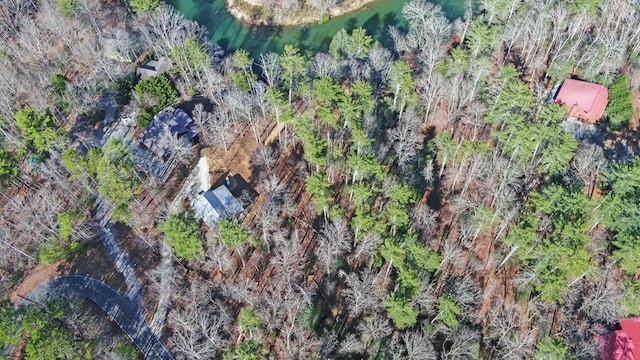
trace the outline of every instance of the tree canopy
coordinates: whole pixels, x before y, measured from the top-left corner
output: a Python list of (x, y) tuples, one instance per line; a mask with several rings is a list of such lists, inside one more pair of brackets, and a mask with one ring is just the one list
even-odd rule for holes
[(200, 237), (199, 222), (192, 212), (185, 212), (178, 214), (173, 214), (169, 215), (168, 219), (158, 225), (158, 229), (165, 235), (166, 242), (172, 249), (177, 257), (187, 261), (195, 259), (202, 253), (203, 247), (202, 241)]

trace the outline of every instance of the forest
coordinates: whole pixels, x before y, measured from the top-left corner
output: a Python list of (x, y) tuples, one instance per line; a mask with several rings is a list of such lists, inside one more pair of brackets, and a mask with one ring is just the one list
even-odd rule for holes
[[(288, 44), (281, 53), (264, 53), (254, 58), (244, 48), (226, 52), (208, 39), (206, 30), (158, 0), (18, 0), (0, 2), (0, 248), (0, 356), (30, 359), (130, 359), (144, 356), (92, 303), (71, 298), (40, 305), (20, 300), (39, 283), (59, 274), (90, 274), (122, 292), (124, 281), (109, 261), (99, 228), (109, 228), (134, 261), (146, 318), (175, 359), (599, 359), (596, 337), (614, 330), (620, 318), (637, 316), (640, 311), (640, 163), (638, 153), (638, 92), (640, 88), (640, 4), (626, 0), (481, 0), (462, 17), (450, 22), (438, 6), (425, 0), (407, 0), (401, 12), (408, 26), (388, 29), (391, 46), (385, 47), (362, 28), (341, 29), (323, 52)], [(199, 221), (180, 193), (203, 157), (209, 159), (213, 181), (230, 173), (240, 173), (256, 192), (244, 214), (219, 221), (214, 229)], [(553, 87), (569, 77), (602, 84), (610, 90), (605, 116), (588, 131), (566, 126), (566, 108), (548, 100)], [(154, 115), (169, 105), (188, 109), (198, 141), (159, 133), (171, 150), (160, 167), (143, 155), (139, 144)], [(166, 73), (142, 80), (135, 73), (144, 60), (169, 58), (174, 66)]]

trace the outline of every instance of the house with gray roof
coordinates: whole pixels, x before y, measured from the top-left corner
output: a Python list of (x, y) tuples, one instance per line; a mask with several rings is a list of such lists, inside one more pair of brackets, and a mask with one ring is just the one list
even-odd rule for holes
[(172, 150), (172, 140), (183, 138), (188, 141), (192, 141), (197, 134), (192, 127), (193, 120), (185, 111), (179, 108), (168, 107), (156, 115), (144, 131), (142, 142), (145, 146), (149, 150), (162, 160), (166, 160), (170, 157)]
[(168, 71), (173, 65), (171, 59), (168, 57), (161, 57), (157, 60), (148, 60), (139, 67), (137, 68), (136, 73), (142, 80), (146, 80), (150, 78), (164, 73)]
[(222, 185), (212, 190), (209, 190), (200, 194), (191, 204), (197, 218), (201, 219), (206, 223), (209, 228), (215, 228), (219, 220), (229, 218), (238, 214), (244, 210), (240, 201), (234, 197), (226, 185)]

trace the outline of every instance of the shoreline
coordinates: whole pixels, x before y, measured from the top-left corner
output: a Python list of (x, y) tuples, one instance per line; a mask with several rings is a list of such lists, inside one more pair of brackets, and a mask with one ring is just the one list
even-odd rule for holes
[[(303, 13), (299, 10), (296, 14), (286, 16), (283, 18), (276, 18), (263, 13), (263, 9), (262, 0), (225, 0), (227, 11), (235, 18), (239, 21), (247, 25), (278, 26), (290, 26), (305, 25), (317, 23), (324, 17), (319, 12)], [(345, 0), (344, 2), (333, 7), (328, 11), (329, 18), (341, 16), (359, 10), (377, 0), (357, 0), (353, 1)]]

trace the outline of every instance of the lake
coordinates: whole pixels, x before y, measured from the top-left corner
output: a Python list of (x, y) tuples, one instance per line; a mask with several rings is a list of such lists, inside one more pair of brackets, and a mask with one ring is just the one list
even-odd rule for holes
[[(169, 0), (168, 3), (172, 5), (187, 18), (196, 21), (208, 29), (212, 41), (218, 44), (227, 51), (232, 51), (239, 48), (247, 49), (255, 59), (261, 53), (272, 52), (281, 52), (285, 44), (297, 44), (302, 50), (313, 50), (326, 51), (333, 36), (342, 28), (349, 30), (359, 27), (365, 28), (369, 34), (386, 46), (390, 45), (391, 40), (387, 33), (387, 28), (391, 25), (402, 28), (407, 27), (401, 13), (402, 5), (408, 0), (379, 0), (356, 12), (333, 18), (321, 25), (311, 24), (304, 26), (251, 26), (240, 22), (227, 12), (224, 0)], [(434, 0), (434, 2), (440, 4), (448, 17), (452, 20), (464, 14), (464, 0)]]

